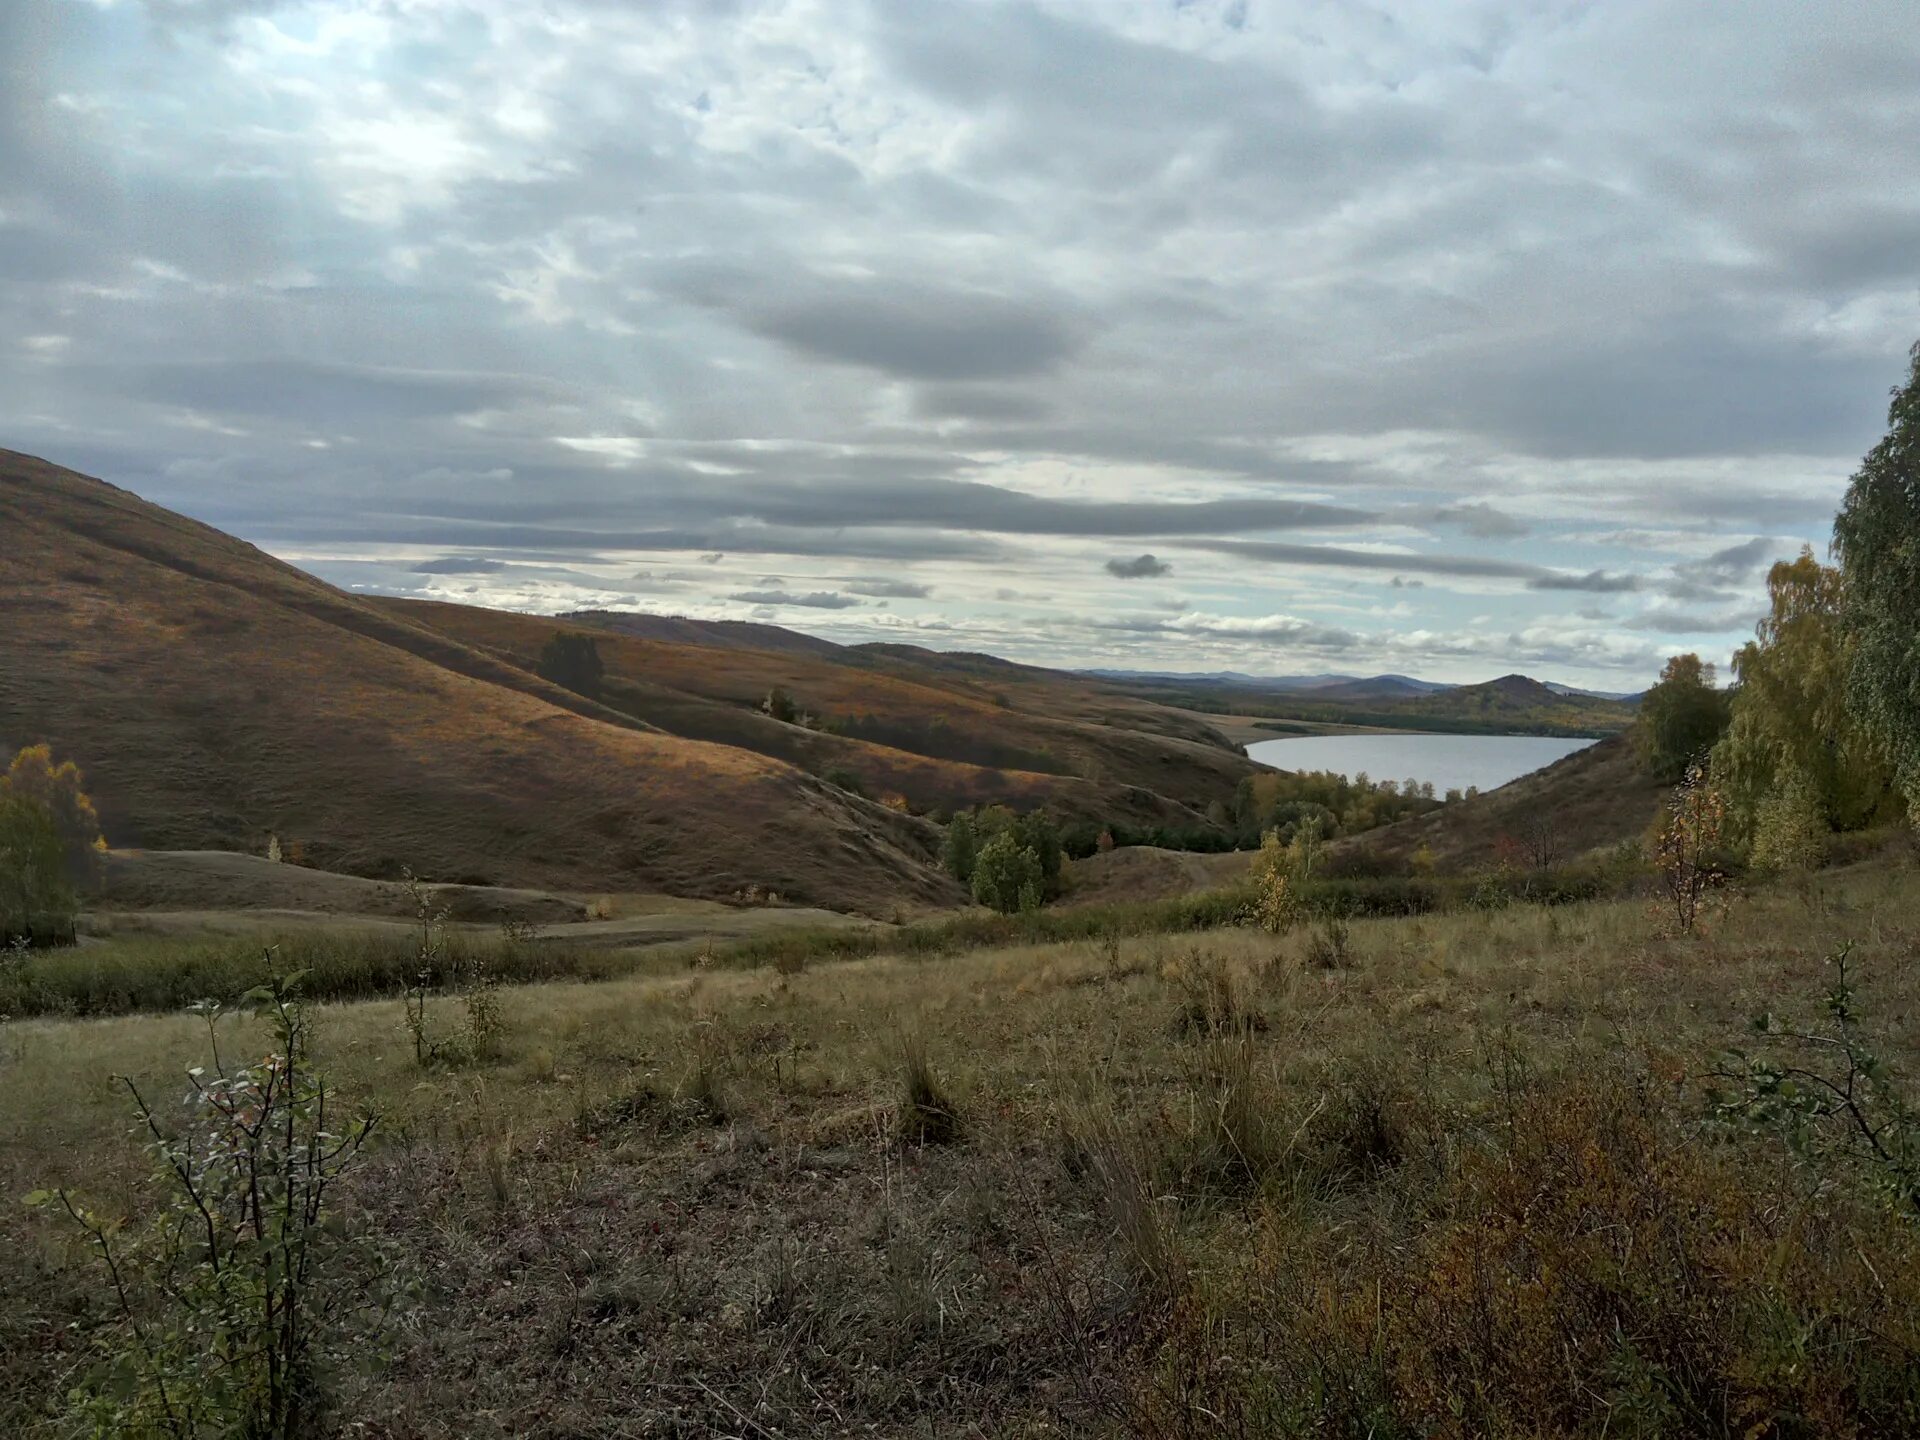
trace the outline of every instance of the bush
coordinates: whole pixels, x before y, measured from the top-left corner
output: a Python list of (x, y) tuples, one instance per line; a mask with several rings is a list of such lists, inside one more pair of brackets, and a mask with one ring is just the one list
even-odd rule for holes
[(70, 944), (74, 938), (77, 898), (69, 876), (66, 852), (54, 816), (44, 804), (30, 797), (0, 792), (0, 949), (21, 945), (35, 947)]
[(1020, 913), (1039, 909), (1045, 898), (1045, 878), (1041, 859), (1030, 846), (1024, 845), (1013, 829), (1006, 829), (995, 835), (979, 850), (972, 879), (972, 895), (977, 902), (1005, 914)]
[(923, 1035), (915, 1030), (906, 1030), (900, 1036), (902, 1100), (896, 1119), (896, 1132), (901, 1139), (913, 1144), (934, 1145), (950, 1143), (959, 1138), (961, 1129), (957, 1108), (940, 1083), (930, 1064)]
[(1729, 698), (1715, 686), (1715, 668), (1689, 653), (1669, 659), (1658, 681), (1642, 698), (1634, 734), (1644, 767), (1653, 778), (1669, 783), (1680, 781), (1690, 767), (1702, 760), (1727, 728), (1729, 713)]
[(946, 828), (942, 848), (942, 864), (949, 874), (963, 885), (971, 886), (979, 845), (978, 835), (973, 818), (967, 811), (953, 815)]
[(85, 788), (83, 774), (72, 760), (55, 765), (50, 746), (42, 744), (23, 748), (13, 758), (4, 776), (0, 776), (0, 800), (9, 797), (40, 805), (49, 816), (59, 840), (68, 878), (78, 885), (91, 881), (105, 845), (95, 807)]
[(77, 1423), (91, 1434), (130, 1437), (232, 1435), (284, 1440), (318, 1433), (327, 1368), (351, 1356), (347, 1341), (381, 1295), (366, 1285), (370, 1253), (356, 1255), (336, 1217), (335, 1190), (376, 1126), (371, 1113), (344, 1125), (330, 1110), (326, 1081), (308, 1066), (309, 1023), (288, 978), (244, 998), (269, 1019), (277, 1048), (257, 1065), (229, 1070), (221, 1062), (218, 1005), (200, 1008), (208, 1027), (211, 1068), (189, 1071), (193, 1117), (184, 1133), (168, 1134), (149, 1102), (126, 1080), (163, 1199), (162, 1212), (148, 1225), (127, 1229), (65, 1190), (28, 1197), (76, 1226), (102, 1262), (102, 1284), (116, 1321), (101, 1336), (100, 1362), (73, 1391)]
[(1697, 1118), (1661, 1104), (1656, 1086), (1608, 1067), (1569, 1075), (1412, 1153), (1389, 1092), (1365, 1085), (1328, 1115), (1328, 1161), (1359, 1179), (1392, 1165), (1428, 1165), (1376, 1228), (1264, 1226), (1248, 1259), (1196, 1280), (1178, 1301), (1138, 1393), (1128, 1431), (1169, 1440), (1228, 1434), (1480, 1437), (1911, 1435), (1920, 1421), (1920, 1227), (1842, 1193), (1821, 1204), (1779, 1189), (1780, 1169), (1727, 1147), (1703, 1144)]

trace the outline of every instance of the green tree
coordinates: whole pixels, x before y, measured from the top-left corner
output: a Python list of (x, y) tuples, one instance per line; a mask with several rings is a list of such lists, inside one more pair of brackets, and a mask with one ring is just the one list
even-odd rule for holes
[(1715, 687), (1715, 668), (1693, 653), (1672, 657), (1663, 669), (1660, 679), (1642, 698), (1635, 736), (1644, 767), (1651, 775), (1667, 784), (1682, 780), (1689, 766), (1710, 750), (1728, 723), (1728, 698)]
[(36, 799), (0, 788), (0, 949), (21, 941), (29, 944), (64, 943), (72, 938), (77, 903), (59, 828), (48, 806)]
[(1060, 894), (1063, 850), (1057, 825), (1048, 811), (1040, 808), (1020, 818), (1013, 827), (1015, 838), (1022, 847), (1032, 851), (1040, 867), (1043, 897), (1052, 898)]
[(1759, 822), (1767, 814), (1768, 847), (1777, 849), (1812, 810), (1822, 830), (1860, 828), (1882, 815), (1888, 802), (1893, 778), (1880, 743), (1849, 702), (1849, 682), (1857, 636), (1846, 623), (1845, 581), (1841, 571), (1820, 564), (1807, 549), (1797, 559), (1774, 564), (1768, 576), (1770, 607), (1751, 640), (1735, 655), (1730, 725), (1712, 755), (1713, 782), (1727, 800), (1729, 841), (1746, 846), (1760, 839)]
[(969, 812), (962, 811), (953, 815), (946, 829), (942, 850), (942, 863), (947, 872), (963, 885), (968, 885), (972, 882), (979, 845), (978, 835), (973, 817)]
[(93, 875), (105, 846), (95, 805), (85, 790), (84, 775), (72, 760), (55, 764), (50, 745), (38, 744), (18, 750), (0, 781), (0, 797), (10, 796), (35, 803), (44, 809), (56, 829), (68, 877), (78, 885)]
[(972, 878), (972, 895), (977, 902), (1003, 913), (1018, 913), (1038, 909), (1044, 900), (1044, 878), (1040, 859), (1030, 847), (1023, 845), (1014, 831), (1010, 828), (997, 832), (979, 849)]
[(1852, 695), (1862, 717), (1884, 745), (1911, 813), (1920, 821), (1920, 622), (1920, 453), (1920, 342), (1910, 351), (1907, 383), (1893, 392), (1887, 435), (1867, 454), (1852, 480), (1834, 527), (1834, 546), (1846, 578), (1847, 620), (1856, 640), (1849, 677)]
[(594, 638), (577, 632), (560, 632), (552, 636), (541, 649), (535, 672), (548, 681), (588, 698), (598, 698), (604, 676), (604, 665)]
[(1824, 859), (1831, 828), (1816, 791), (1803, 775), (1796, 773), (1779, 780), (1758, 805), (1752, 824), (1751, 862), (1757, 870), (1772, 873), (1793, 873), (1817, 869)]

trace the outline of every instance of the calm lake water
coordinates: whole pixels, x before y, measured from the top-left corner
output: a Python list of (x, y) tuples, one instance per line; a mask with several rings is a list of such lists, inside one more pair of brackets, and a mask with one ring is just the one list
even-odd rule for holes
[(1591, 740), (1531, 736), (1404, 734), (1349, 734), (1276, 738), (1247, 745), (1248, 756), (1261, 763), (1285, 770), (1330, 771), (1351, 776), (1363, 772), (1373, 780), (1430, 781), (1441, 795), (1450, 788), (1490, 790), (1596, 742)]

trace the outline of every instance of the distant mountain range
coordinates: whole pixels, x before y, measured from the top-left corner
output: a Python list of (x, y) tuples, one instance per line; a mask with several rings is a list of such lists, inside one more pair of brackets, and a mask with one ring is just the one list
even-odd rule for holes
[(1513, 674), (1475, 685), (1448, 685), (1395, 674), (1366, 677), (1341, 675), (1255, 676), (1229, 672), (1194, 675), (1094, 671), (1105, 682), (1132, 694), (1190, 708), (1288, 721), (1471, 734), (1516, 733), (1597, 737), (1617, 733), (1632, 724), (1638, 697), (1602, 694)]
[[(1332, 673), (1293, 675), (1260, 675), (1234, 671), (1199, 672), (1194, 673), (1095, 668), (1077, 672), (1107, 680), (1214, 684), (1295, 694), (1311, 694), (1314, 698), (1348, 700), (1393, 698), (1471, 688), (1465, 684), (1431, 681), (1396, 673), (1366, 676)], [(1543, 680), (1545, 688), (1560, 696), (1622, 701), (1638, 701), (1641, 692), (1605, 692)]]

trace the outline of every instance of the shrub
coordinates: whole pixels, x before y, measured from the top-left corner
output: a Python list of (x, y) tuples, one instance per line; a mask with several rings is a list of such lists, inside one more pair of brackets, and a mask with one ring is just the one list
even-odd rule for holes
[(799, 710), (792, 698), (783, 688), (775, 687), (769, 691), (762, 703), (761, 708), (764, 713), (777, 721), (790, 724), (797, 723), (799, 719)]
[(1220, 954), (1196, 949), (1168, 967), (1165, 973), (1179, 997), (1175, 1028), (1180, 1033), (1215, 1035), (1267, 1029), (1267, 1022), (1247, 994), (1244, 981)]
[(1041, 860), (1033, 849), (1023, 844), (1011, 828), (995, 835), (979, 850), (972, 879), (972, 895), (977, 902), (1005, 914), (1022, 913), (1038, 909), (1045, 899), (1044, 876)]
[(1697, 654), (1675, 656), (1667, 662), (1658, 681), (1642, 698), (1634, 734), (1644, 767), (1653, 777), (1664, 782), (1680, 781), (1690, 768), (1702, 760), (1727, 727), (1729, 712), (1728, 696), (1716, 688), (1714, 666), (1702, 662)]
[(0, 947), (65, 945), (73, 941), (77, 900), (69, 875), (66, 854), (54, 816), (44, 804), (27, 796), (0, 792)]
[(1292, 928), (1302, 913), (1300, 891), (1288, 848), (1282, 845), (1279, 830), (1269, 830), (1263, 838), (1260, 852), (1254, 864), (1254, 896), (1251, 917), (1260, 928), (1270, 934), (1283, 934)]
[(259, 1064), (227, 1070), (217, 1042), (222, 1006), (198, 1006), (208, 1028), (210, 1068), (189, 1071), (192, 1118), (184, 1132), (171, 1134), (132, 1082), (124, 1081), (149, 1144), (163, 1209), (149, 1224), (124, 1227), (65, 1190), (28, 1197), (76, 1226), (100, 1257), (114, 1322), (100, 1337), (100, 1359), (72, 1392), (77, 1422), (96, 1435), (189, 1437), (228, 1434), (282, 1440), (317, 1433), (327, 1369), (351, 1355), (347, 1342), (382, 1294), (366, 1285), (369, 1251), (357, 1254), (336, 1216), (335, 1190), (376, 1126), (371, 1113), (342, 1127), (323, 1077), (308, 1064), (309, 1024), (290, 977), (244, 996), (244, 1005), (265, 1013), (277, 1047)]
[(979, 846), (978, 837), (973, 817), (968, 812), (959, 812), (952, 817), (945, 830), (941, 857), (943, 866), (949, 874), (963, 885), (971, 886)]
[[(1920, 1228), (1835, 1197), (1819, 1206), (1775, 1187), (1779, 1172), (1725, 1146), (1703, 1145), (1697, 1123), (1663, 1106), (1645, 1080), (1606, 1069), (1579, 1073), (1517, 1096), (1502, 1122), (1454, 1132), (1430, 1153), (1433, 1166), (1374, 1227), (1302, 1228), (1283, 1217), (1256, 1232), (1253, 1254), (1220, 1275), (1197, 1277), (1178, 1303), (1141, 1385), (1128, 1432), (1157, 1437), (1336, 1435), (1482, 1437), (1605, 1435), (1909, 1435), (1920, 1418), (1915, 1362), (1920, 1336)], [(1362, 1093), (1328, 1121), (1333, 1151), (1346, 1150), (1356, 1175), (1409, 1161), (1393, 1107)]]
[(1710, 786), (1703, 769), (1695, 765), (1672, 794), (1659, 826), (1655, 863), (1661, 884), (1663, 905), (1681, 934), (1694, 931), (1704, 895), (1722, 879), (1719, 861), (1724, 804), (1717, 791)]
[(1812, 787), (1798, 773), (1784, 778), (1759, 802), (1753, 819), (1751, 861), (1754, 868), (1767, 873), (1791, 873), (1816, 869), (1823, 862), (1830, 838), (1829, 825)]
[(94, 805), (84, 786), (84, 776), (72, 760), (55, 765), (50, 746), (42, 744), (22, 748), (13, 758), (4, 776), (0, 776), (0, 800), (9, 797), (40, 805), (49, 816), (57, 834), (69, 878), (77, 884), (92, 879), (105, 844)]
[(1777, 1136), (1818, 1182), (1845, 1168), (1860, 1171), (1912, 1216), (1920, 1219), (1920, 1106), (1911, 1101), (1864, 1034), (1849, 967), (1853, 946), (1848, 942), (1827, 959), (1835, 980), (1823, 1000), (1829, 1023), (1820, 1029), (1798, 1027), (1765, 1012), (1752, 1023), (1765, 1048), (1760, 1054), (1733, 1049), (1716, 1065), (1710, 1098), (1716, 1117), (1738, 1127)]
[(957, 1108), (942, 1087), (929, 1062), (924, 1036), (918, 1030), (908, 1029), (900, 1035), (900, 1054), (902, 1098), (896, 1121), (896, 1132), (902, 1140), (917, 1144), (947, 1144), (959, 1138), (961, 1127)]
[(829, 767), (822, 774), (822, 779), (837, 788), (861, 798), (872, 798), (862, 778), (854, 771), (844, 766)]
[(1351, 959), (1351, 939), (1348, 923), (1337, 915), (1328, 915), (1317, 923), (1308, 939), (1305, 958), (1310, 967), (1326, 970), (1344, 968)]

